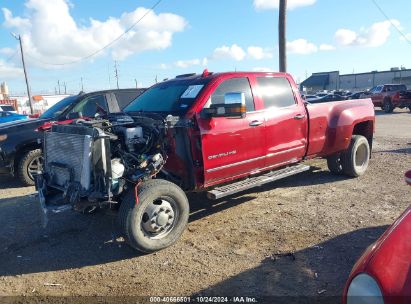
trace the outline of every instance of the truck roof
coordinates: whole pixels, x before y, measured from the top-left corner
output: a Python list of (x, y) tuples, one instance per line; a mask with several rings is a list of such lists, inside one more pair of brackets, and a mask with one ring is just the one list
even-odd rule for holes
[(213, 79), (221, 77), (236, 76), (243, 77), (252, 75), (257, 76), (289, 76), (289, 74), (287, 73), (275, 72), (262, 72), (248, 71), (228, 72), (214, 73), (207, 70), (204, 70), (202, 74), (198, 74), (194, 73), (179, 75), (172, 79), (166, 80), (168, 81), (185, 80), (194, 80), (205, 79), (205, 78), (209, 79)]

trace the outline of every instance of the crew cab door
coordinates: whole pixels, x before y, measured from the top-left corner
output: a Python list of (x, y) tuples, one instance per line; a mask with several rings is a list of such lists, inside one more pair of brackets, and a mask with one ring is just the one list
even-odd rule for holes
[(255, 111), (255, 104), (248, 77), (228, 78), (215, 85), (216, 88), (210, 94), (207, 102), (203, 108), (209, 108), (211, 104), (223, 104), (225, 100), (225, 94), (230, 93), (244, 93), (247, 110), (246, 116), (242, 118), (218, 117), (206, 118), (202, 117), (200, 113), (197, 114), (197, 119), (201, 134), (201, 140), (204, 170), (204, 183), (206, 187), (224, 181), (228, 181), (240, 176), (259, 169), (263, 167), (264, 163), (264, 149), (265, 145), (264, 130), (264, 118), (263, 114)]
[(306, 110), (304, 104), (298, 100), (292, 89), (289, 79), (284, 76), (278, 76), (274, 77), (268, 76), (257, 76), (256, 79), (258, 94), (262, 100), (264, 107), (264, 113), (266, 125), (265, 135), (266, 137), (265, 167), (270, 168), (276, 167), (299, 161), (305, 156), (307, 145), (308, 120)]

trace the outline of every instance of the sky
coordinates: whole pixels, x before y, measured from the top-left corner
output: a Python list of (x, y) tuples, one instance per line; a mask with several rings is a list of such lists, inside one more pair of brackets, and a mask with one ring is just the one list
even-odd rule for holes
[[(191, 72), (201, 73), (205, 68), (212, 72), (235, 71), (278, 71), (278, 0), (73, 0), (0, 0), (0, 82), (7, 82), (11, 95), (25, 95), (25, 84), (18, 41), (10, 34), (20, 35), (22, 39), (28, 75), (33, 94), (55, 93), (60, 88), (60, 92), (77, 93), (82, 89), (89, 91), (116, 87), (115, 64), (117, 65), (119, 88), (147, 87), (158, 81)], [(388, 70), (392, 67), (402, 67), (411, 68), (411, 33), (411, 0), (288, 0), (287, 23), (287, 38), (288, 70), (299, 83), (312, 73), (339, 70), (342, 74)], [(382, 9), (383, 14), (377, 7), (374, 2)]]

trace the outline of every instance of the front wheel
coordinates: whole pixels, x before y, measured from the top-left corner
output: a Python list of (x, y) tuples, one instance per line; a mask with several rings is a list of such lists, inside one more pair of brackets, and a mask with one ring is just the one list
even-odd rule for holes
[(349, 148), (341, 155), (342, 172), (346, 175), (352, 177), (357, 177), (363, 175), (367, 169), (369, 164), (370, 156), (370, 147), (368, 141), (364, 136), (358, 135), (353, 135), (351, 141)]
[(32, 186), (36, 183), (34, 182), (35, 176), (39, 170), (41, 170), (43, 162), (43, 158), (41, 149), (37, 149), (25, 152), (18, 162), (17, 167), (17, 174), (19, 179), (24, 185), (28, 186)]
[(164, 180), (155, 179), (144, 182), (138, 189), (138, 202), (136, 203), (134, 188), (129, 190), (126, 194), (120, 206), (119, 215), (119, 219), (120, 225), (128, 243), (134, 248), (140, 251), (148, 253), (160, 250), (170, 246), (176, 242), (182, 234), (187, 224), (189, 215), (189, 205), (188, 200), (183, 190), (173, 183)]

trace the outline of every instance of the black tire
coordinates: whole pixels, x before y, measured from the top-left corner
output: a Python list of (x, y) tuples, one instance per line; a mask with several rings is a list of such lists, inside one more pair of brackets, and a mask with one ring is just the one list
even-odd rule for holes
[(386, 98), (385, 100), (384, 98), (383, 109), (385, 113), (392, 113), (394, 109), (394, 108), (390, 99)]
[(327, 165), (330, 172), (334, 174), (339, 175), (343, 174), (343, 170), (341, 160), (341, 154), (336, 154), (329, 156), (327, 159)]
[(358, 177), (364, 174), (368, 167), (371, 153), (369, 143), (367, 139), (363, 136), (359, 135), (353, 135), (351, 141), (349, 148), (341, 155), (341, 161), (343, 173), (348, 176), (353, 177)]
[[(119, 222), (121, 229), (125, 236), (126, 240), (131, 247), (143, 252), (148, 253), (160, 250), (173, 245), (181, 236), (187, 224), (189, 216), (189, 205), (188, 200), (183, 190), (173, 183), (163, 180), (155, 179), (144, 182), (138, 189), (138, 204), (136, 204), (134, 188), (128, 190), (120, 206), (119, 215)], [(165, 230), (161, 232), (148, 231), (151, 229), (156, 229), (152, 226)], [(168, 205), (172, 207), (172, 219), (169, 219), (171, 212), (168, 207)], [(159, 210), (154, 208), (161, 208), (164, 204), (165, 210)], [(164, 218), (170, 222), (164, 223)], [(154, 213), (150, 212), (154, 210)]]
[(24, 185), (29, 186), (33, 186), (35, 183), (33, 173), (34, 175), (37, 167), (42, 165), (42, 153), (41, 149), (34, 149), (36, 150), (26, 151), (18, 161), (17, 166), (17, 175), (19, 179)]

